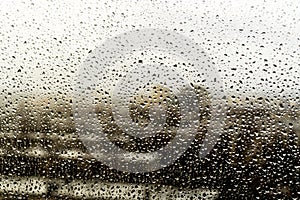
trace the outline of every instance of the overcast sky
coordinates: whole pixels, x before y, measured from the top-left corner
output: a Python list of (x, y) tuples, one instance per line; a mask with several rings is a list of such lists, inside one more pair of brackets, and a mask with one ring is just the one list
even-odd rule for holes
[(177, 29), (182, 34), (200, 43), (202, 47), (211, 58), (219, 71), (227, 92), (242, 94), (256, 93), (263, 94), (291, 94), (299, 97), (300, 65), (300, 38), (300, 12), (299, 1), (291, 0), (285, 0), (276, 2), (272, 0), (263, 1), (194, 1), (190, 0), (180, 1), (122, 1), (78, 1), (74, 0), (32, 1), (26, 0), (22, 1), (0, 1), (0, 90), (5, 89), (16, 92), (23, 91), (35, 93), (50, 91), (69, 91), (73, 86), (78, 66), (83, 63), (87, 56), (89, 51), (94, 49), (107, 39), (117, 34), (138, 28), (162, 28), (172, 30)]

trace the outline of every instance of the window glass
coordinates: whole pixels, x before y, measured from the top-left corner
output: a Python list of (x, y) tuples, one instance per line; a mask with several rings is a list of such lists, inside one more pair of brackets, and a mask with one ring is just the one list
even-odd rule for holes
[(24, 0), (0, 1), (0, 4), (0, 180), (0, 199), (183, 199), (298, 199), (300, 195), (300, 151), (300, 106), (299, 93), (300, 69), (299, 58), (300, 6), (297, 1), (206, 1), (186, 0), (156, 1), (140, 0), (88, 1), (54, 0), (40, 1)]

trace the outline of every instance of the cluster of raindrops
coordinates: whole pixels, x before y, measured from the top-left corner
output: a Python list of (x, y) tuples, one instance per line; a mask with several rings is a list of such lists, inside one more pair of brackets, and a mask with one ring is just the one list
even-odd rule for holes
[[(288, 0), (280, 2), (263, 1), (259, 3), (252, 1), (242, 3), (221, 1), (212, 3), (201, 1), (151, 1), (139, 1), (132, 3), (125, 1), (29, 1), (0, 1), (0, 190), (0, 199), (155, 199), (298, 199), (300, 195), (300, 82), (299, 46), (299, 5)], [(169, 30), (192, 38), (204, 49), (214, 67), (218, 69), (226, 95), (221, 100), (226, 102), (222, 131), (213, 149), (203, 158), (198, 157), (211, 123), (213, 99), (205, 86), (205, 80), (197, 81), (197, 74), (193, 74), (193, 63), (177, 60), (165, 52), (131, 52), (117, 61), (103, 81), (108, 84), (95, 86), (91, 113), (97, 117), (99, 125), (111, 143), (129, 154), (124, 159), (132, 160), (145, 159), (155, 160), (154, 165), (158, 163), (155, 157), (133, 157), (134, 153), (153, 153), (171, 143), (182, 120), (179, 94), (162, 83), (145, 85), (132, 95), (127, 106), (132, 123), (143, 128), (151, 124), (152, 106), (158, 106), (164, 111), (165, 123), (162, 129), (152, 136), (143, 138), (134, 137), (119, 127), (114, 115), (111, 88), (106, 87), (123, 78), (125, 73), (136, 67), (151, 64), (183, 69), (184, 73), (194, 75), (193, 81), (187, 83), (197, 97), (199, 113), (197, 131), (189, 148), (173, 163), (161, 169), (144, 173), (133, 173), (116, 170), (97, 159), (108, 156), (104, 153), (92, 153), (86, 144), (94, 145), (94, 138), (82, 138), (78, 136), (78, 127), (75, 118), (73, 93), (79, 66), (94, 52), (97, 45), (119, 33), (144, 28), (157, 28)]]

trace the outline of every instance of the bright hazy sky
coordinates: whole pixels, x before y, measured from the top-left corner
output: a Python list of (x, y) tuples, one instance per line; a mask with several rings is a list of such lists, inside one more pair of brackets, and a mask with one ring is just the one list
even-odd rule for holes
[(60, 90), (67, 91), (72, 88), (77, 69), (87, 56), (89, 52), (107, 39), (119, 33), (138, 28), (147, 28), (182, 29), (181, 33), (200, 43), (220, 71), (220, 75), (224, 83), (226, 91), (230, 93), (265, 93), (277, 94), (281, 91), (294, 96), (299, 96), (300, 66), (300, 33), (300, 1), (290, 0), (277, 1), (270, 0), (264, 1), (202, 1), (198, 0), (170, 1), (126, 1), (86, 1), (67, 0), (39, 1), (16, 1), (2, 0), (0, 4), (0, 89), (5, 89), (16, 92), (23, 91), (33, 92), (54, 91)]

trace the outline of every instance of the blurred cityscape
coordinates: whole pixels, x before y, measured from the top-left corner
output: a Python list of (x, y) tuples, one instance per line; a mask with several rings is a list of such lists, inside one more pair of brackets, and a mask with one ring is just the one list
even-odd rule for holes
[[(239, 97), (229, 96), (225, 99), (227, 107), (225, 113), (225, 123), (223, 132), (213, 150), (203, 159), (199, 159), (199, 152), (209, 124), (211, 115), (211, 103), (209, 94), (203, 87), (192, 85), (197, 96), (200, 110), (198, 131), (190, 148), (175, 163), (160, 170), (143, 174), (133, 174), (119, 171), (112, 169), (98, 161), (85, 147), (76, 132), (73, 109), (73, 99), (65, 95), (47, 96), (23, 95), (12, 101), (5, 97), (1, 105), (0, 128), (0, 157), (1, 161), (0, 170), (0, 193), (4, 199), (136, 199), (164, 199), (175, 199), (184, 196), (180, 199), (189, 199), (193, 197), (202, 198), (238, 199), (257, 198), (295, 199), (299, 197), (300, 185), (299, 151), (300, 141), (300, 112), (299, 101), (288, 101), (263, 97)], [(166, 123), (164, 129), (154, 136), (142, 139), (135, 138), (123, 132), (115, 123), (111, 105), (111, 98), (108, 92), (98, 90), (93, 107), (99, 119), (99, 124), (111, 142), (129, 152), (152, 152), (162, 147), (174, 138), (181, 118), (180, 113), (180, 107), (175, 94), (162, 86), (154, 86), (148, 95), (138, 94), (131, 99), (128, 107), (132, 120), (141, 126), (146, 126), (150, 121), (149, 113), (151, 105), (161, 105), (166, 112)]]

